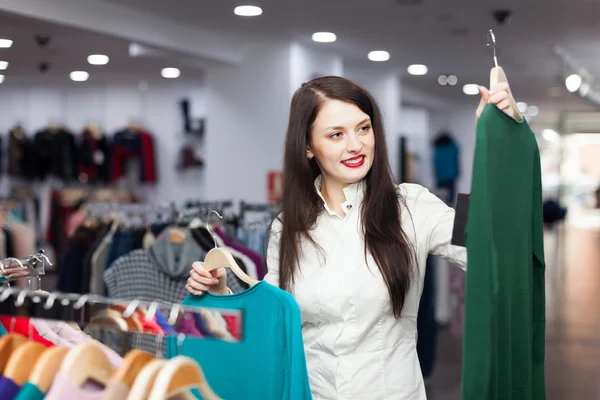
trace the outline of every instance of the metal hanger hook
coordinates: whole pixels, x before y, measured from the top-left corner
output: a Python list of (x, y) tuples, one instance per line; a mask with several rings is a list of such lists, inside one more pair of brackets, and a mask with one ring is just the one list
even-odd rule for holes
[(213, 238), (215, 244), (215, 248), (218, 248), (216, 236), (210, 228), (209, 225), (210, 214), (212, 213), (216, 214), (218, 218), (223, 219), (223, 218), (218, 212), (213, 209), (211, 209), (208, 214), (206, 220), (206, 228)]
[(498, 63), (496, 53), (496, 39), (492, 29), (490, 29), (487, 33), (487, 47), (492, 46), (493, 48), (493, 55), (494, 59), (495, 67), (498, 67)]

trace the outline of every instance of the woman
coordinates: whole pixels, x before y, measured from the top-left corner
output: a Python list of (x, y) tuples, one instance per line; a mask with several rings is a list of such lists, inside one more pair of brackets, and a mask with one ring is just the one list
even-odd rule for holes
[[(427, 255), (431, 253), (450, 259), (464, 268), (466, 264), (466, 249), (450, 245), (455, 211), (423, 187), (415, 184), (395, 184), (390, 170), (381, 114), (372, 96), (353, 82), (339, 77), (322, 77), (304, 84), (295, 94), (292, 101), (284, 155), (284, 194), (281, 214), (273, 221), (267, 250), (268, 282), (292, 293), (302, 312), (303, 338), (313, 399), (425, 399), (426, 395), (416, 350), (416, 323)], [(189, 293), (200, 295), (205, 292), (227, 294), (226, 275), (222, 268), (209, 274), (198, 261), (193, 267), (188, 285)], [(502, 84), (489, 93), (484, 87), (477, 117), (487, 102), (493, 102), (508, 113), (508, 86)]]

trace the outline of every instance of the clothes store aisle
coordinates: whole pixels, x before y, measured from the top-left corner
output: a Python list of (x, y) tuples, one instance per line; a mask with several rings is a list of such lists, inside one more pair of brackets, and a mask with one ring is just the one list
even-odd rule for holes
[[(545, 232), (547, 319), (546, 344), (546, 378), (547, 400), (584, 399), (600, 399), (600, 302), (598, 298), (600, 291), (600, 228), (568, 226)], [(433, 375), (426, 383), (429, 400), (460, 400), (461, 364), (462, 345), (460, 340), (444, 331), (439, 334), (436, 368)]]

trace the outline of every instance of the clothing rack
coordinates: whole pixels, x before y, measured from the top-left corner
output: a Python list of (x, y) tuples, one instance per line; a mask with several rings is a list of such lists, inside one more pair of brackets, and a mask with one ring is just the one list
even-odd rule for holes
[(0, 283), (7, 283), (19, 279), (34, 277), (40, 279), (39, 277), (45, 274), (46, 268), (53, 265), (45, 254), (44, 250), (40, 249), (38, 253), (32, 254), (24, 258), (13, 258), (13, 257), (0, 260)]
[(243, 222), (246, 212), (261, 212), (268, 213), (272, 215), (276, 213), (278, 209), (278, 204), (262, 203), (252, 203), (241, 201), (240, 206), (240, 218)]
[[(0, 315), (25, 317), (54, 320), (69, 322), (75, 322), (82, 326), (94, 322), (94, 318), (104, 311), (124, 310), (120, 313), (123, 318), (130, 318), (136, 313), (142, 312), (144, 318), (150, 320), (155, 317), (157, 312), (163, 312), (170, 326), (175, 327), (184, 313), (196, 313), (207, 311), (221, 315), (237, 318), (241, 330), (243, 310), (192, 307), (179, 304), (170, 304), (162, 302), (148, 302), (137, 300), (128, 300), (114, 299), (96, 295), (83, 295), (68, 293), (35, 291), (9, 287), (0, 287)], [(214, 338), (229, 341), (238, 341), (216, 337)], [(188, 333), (185, 335), (194, 336)]]

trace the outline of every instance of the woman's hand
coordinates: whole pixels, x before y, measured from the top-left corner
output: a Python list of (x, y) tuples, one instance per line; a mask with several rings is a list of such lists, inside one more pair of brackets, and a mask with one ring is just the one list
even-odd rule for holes
[(511, 110), (510, 97), (510, 89), (508, 83), (502, 82), (494, 86), (489, 90), (482, 86), (478, 86), (481, 94), (481, 100), (476, 111), (476, 117), (478, 120), (486, 104), (491, 103), (496, 105), (501, 110), (511, 117), (514, 117), (513, 112), (517, 112), (517, 110)]
[(196, 295), (201, 295), (207, 292), (215, 294), (229, 294), (230, 292), (227, 286), (227, 277), (225, 268), (219, 268), (210, 272), (206, 270), (203, 263), (199, 261), (193, 263), (192, 267), (186, 288), (189, 293)]

